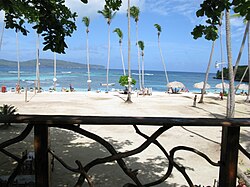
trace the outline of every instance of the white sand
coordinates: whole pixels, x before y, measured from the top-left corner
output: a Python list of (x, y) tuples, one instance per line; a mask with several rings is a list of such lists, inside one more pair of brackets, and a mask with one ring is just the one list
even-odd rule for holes
[[(25, 102), (25, 93), (18, 94), (10, 93), (0, 93), (0, 105), (5, 104), (11, 104), (17, 107), (20, 114), (49, 114), (82, 115), (87, 116), (91, 115), (114, 116), (153, 116), (176, 117), (196, 117), (221, 118), (225, 117), (226, 109), (226, 100), (220, 101), (219, 95), (211, 94), (207, 94), (204, 99), (205, 103), (201, 105), (197, 103), (197, 107), (192, 107), (193, 103), (194, 94), (190, 93), (180, 94), (170, 94), (157, 92), (153, 92), (153, 96), (142, 96), (132, 95), (132, 104), (123, 103), (127, 96), (114, 92), (107, 93), (81, 92), (66, 93), (60, 92), (34, 94), (29, 92), (28, 97), (29, 102)], [(208, 155), (213, 161), (218, 162), (220, 155), (220, 146), (217, 142), (221, 141), (221, 127), (187, 127), (184, 129), (181, 127), (173, 127), (160, 136), (158, 140), (164, 147), (168, 151), (176, 146), (182, 145), (191, 146)], [(100, 145), (86, 138), (67, 131), (56, 130), (52, 130), (51, 134), (52, 142), (52, 148), (59, 155), (63, 157), (65, 161), (73, 166), (76, 159), (81, 160), (84, 165), (90, 161), (100, 156), (109, 155)], [(146, 151), (127, 159), (128, 164), (133, 169), (139, 169), (139, 178), (145, 183), (154, 180), (166, 171), (167, 167), (167, 160), (159, 149), (152, 144)], [(132, 126), (80, 126), (83, 128), (95, 133), (111, 143), (120, 151), (130, 150), (139, 146), (145, 140), (136, 134)], [(187, 172), (195, 184), (208, 185), (212, 185), (214, 179), (218, 179), (218, 168), (209, 165), (206, 161), (192, 153), (184, 151), (178, 151), (175, 156), (178, 163), (187, 167)], [(98, 166), (89, 172), (95, 182), (95, 186), (106, 187), (118, 187), (130, 181), (115, 163)], [(72, 186), (74, 182), (72, 174), (64, 169), (56, 162), (57, 169), (53, 174), (54, 186), (63, 186), (63, 184), (68, 184)], [(240, 118), (250, 118), (250, 104), (244, 102), (246, 96), (237, 96), (236, 111), (235, 117)], [(166, 182), (157, 186), (180, 186), (187, 185), (184, 179), (175, 168), (173, 174)], [(241, 142), (248, 147), (247, 138), (249, 132), (249, 128), (243, 128)], [(139, 128), (149, 136), (159, 127), (144, 127)], [(241, 168), (245, 169), (250, 167), (248, 161), (241, 155), (240, 160)], [(198, 93), (198, 97), (197, 102), (200, 96)]]

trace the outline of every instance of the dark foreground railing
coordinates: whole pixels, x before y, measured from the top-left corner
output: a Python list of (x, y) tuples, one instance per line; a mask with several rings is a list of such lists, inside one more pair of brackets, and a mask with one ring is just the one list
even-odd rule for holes
[[(11, 116), (0, 116), (0, 123), (14, 123), (19, 124), (24, 123), (28, 124), (21, 134), (16, 137), (0, 143), (0, 152), (13, 159), (18, 163), (16, 167), (8, 178), (5, 186), (17, 186), (14, 181), (19, 174), (24, 163), (27, 158), (27, 153), (20, 158), (6, 150), (7, 147), (23, 140), (34, 128), (35, 174), (35, 187), (47, 187), (51, 186), (50, 175), (51, 164), (50, 160), (51, 154), (53, 159), (57, 159), (64, 167), (73, 172), (81, 175), (74, 184), (81, 187), (86, 180), (90, 187), (94, 186), (87, 172), (95, 166), (109, 162), (116, 161), (126, 175), (132, 179), (133, 184), (129, 183), (122, 186), (133, 186), (144, 187), (157, 185), (165, 181), (171, 175), (173, 168), (177, 169), (184, 177), (190, 187), (195, 186), (186, 172), (184, 167), (179, 166), (174, 160), (175, 153), (179, 150), (184, 150), (193, 152), (207, 160), (210, 164), (219, 168), (219, 187), (235, 187), (236, 183), (237, 174), (238, 152), (239, 148), (245, 151), (239, 144), (240, 126), (250, 126), (250, 119), (224, 119), (202, 118), (176, 118), (154, 117), (119, 117), (109, 116), (105, 117), (97, 116), (70, 116), (28, 115), (15, 115)], [(157, 140), (158, 137), (173, 126), (188, 126), (211, 127), (222, 126), (221, 150), (220, 161), (217, 163), (213, 162), (207, 155), (193, 148), (184, 146), (178, 146), (167, 152), (163, 146)], [(72, 168), (51, 150), (49, 146), (50, 138), (48, 131), (52, 127), (56, 127), (73, 131), (91, 139), (97, 142), (106, 148), (110, 155), (102, 158), (98, 158), (93, 160), (83, 167), (81, 161), (76, 161), (77, 168)], [(147, 148), (150, 144), (155, 144), (164, 154), (168, 158), (169, 162), (168, 168), (165, 174), (157, 180), (146, 184), (142, 183), (137, 176), (137, 171), (127, 167), (124, 158), (140, 153)], [(132, 150), (121, 152), (117, 152), (115, 148), (107, 141), (96, 134), (84, 130), (84, 125), (132, 125), (138, 134), (146, 140), (140, 146)], [(152, 135), (148, 136), (140, 131), (137, 125), (160, 126)], [(249, 156), (247, 152), (244, 153)]]

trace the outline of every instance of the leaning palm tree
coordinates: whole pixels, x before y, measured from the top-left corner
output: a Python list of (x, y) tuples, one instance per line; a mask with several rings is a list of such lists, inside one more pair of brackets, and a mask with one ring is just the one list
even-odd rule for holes
[(124, 76), (126, 76), (125, 68), (124, 63), (123, 53), (122, 49), (122, 45), (123, 33), (120, 28), (116, 28), (113, 32), (117, 33), (117, 34), (119, 38), (120, 52), (122, 62), (123, 72)]
[(203, 103), (203, 100), (204, 96), (207, 83), (209, 74), (210, 67), (212, 62), (213, 52), (214, 54), (214, 49), (215, 41), (212, 42), (212, 47), (211, 49), (209, 61), (206, 72), (203, 86), (201, 97), (199, 103)]
[[(243, 51), (245, 40), (246, 42), (246, 38), (248, 38), (248, 69), (250, 69), (250, 30), (249, 32), (250, 28), (250, 24), (249, 20), (244, 19), (244, 23), (246, 24), (245, 33), (244, 31), (243, 39), (241, 45), (241, 46), (236, 62), (234, 72), (234, 76), (235, 76), (237, 71), (238, 65), (239, 64), (241, 55)], [(249, 86), (248, 93), (246, 101), (249, 102), (250, 102), (250, 95), (249, 97), (250, 93), (250, 70), (249, 72)], [(230, 17), (241, 17), (241, 15), (239, 14), (234, 14)]]
[(145, 49), (144, 42), (142, 41), (138, 41), (138, 45), (141, 51), (142, 61), (142, 76), (141, 74), (142, 78), (142, 89), (144, 89), (144, 47)]
[(83, 17), (82, 21), (83, 21), (86, 27), (86, 49), (87, 55), (86, 53), (87, 61), (88, 77), (87, 84), (88, 82), (88, 91), (91, 91), (91, 85), (90, 72), (90, 68), (89, 57), (89, 53), (88, 40), (89, 26), (90, 22), (90, 18), (88, 17)]
[(105, 6), (103, 10), (102, 11), (100, 10), (99, 9), (98, 13), (102, 14), (105, 19), (107, 20), (108, 28), (108, 58), (107, 67), (106, 82), (106, 91), (108, 92), (109, 83), (108, 85), (109, 78), (108, 80), (109, 73), (110, 57), (110, 26), (111, 22), (114, 17), (116, 13), (117, 12), (114, 12), (106, 6)]
[[(248, 93), (246, 101), (250, 103), (250, 32), (248, 32), (248, 67), (249, 75), (249, 79), (248, 82), (249, 80), (248, 89)], [(248, 26), (250, 22), (248, 20)], [(250, 30), (250, 25), (249, 28)]]
[(161, 59), (163, 66), (166, 78), (166, 84), (167, 86), (169, 82), (168, 75), (166, 69), (166, 67), (163, 56), (162, 51), (160, 44), (160, 35), (162, 30), (160, 25), (158, 24), (154, 24), (155, 28), (156, 28), (158, 33), (157, 32), (158, 38), (158, 46), (160, 51)]
[(141, 91), (142, 88), (141, 72), (140, 61), (140, 50), (138, 44), (138, 24), (140, 12), (139, 7), (133, 6), (130, 9), (130, 16), (135, 20), (136, 26), (136, 43), (137, 47), (138, 63), (138, 69), (139, 81), (139, 85)]

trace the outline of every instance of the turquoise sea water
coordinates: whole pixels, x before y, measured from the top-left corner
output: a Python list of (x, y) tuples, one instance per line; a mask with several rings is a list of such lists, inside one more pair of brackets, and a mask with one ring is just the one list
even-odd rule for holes
[[(57, 91), (61, 91), (62, 87), (68, 89), (70, 84), (72, 84), (76, 91), (87, 91), (87, 69), (71, 68), (63, 68), (57, 67)], [(176, 81), (182, 82), (189, 91), (194, 92), (200, 92), (200, 89), (194, 88), (193, 85), (204, 80), (205, 73), (179, 72), (175, 72), (172, 71), (168, 72), (169, 82)], [(152, 88), (153, 92), (154, 91), (166, 92), (166, 80), (165, 75), (163, 71), (155, 71), (145, 70), (145, 87)], [(0, 69), (0, 86), (6, 86), (8, 91), (9, 89), (14, 88), (17, 82), (17, 69), (2, 66)], [(93, 91), (98, 90), (104, 90), (107, 88), (101, 86), (100, 83), (106, 83), (106, 69), (93, 69), (91, 72), (91, 81), (92, 79), (91, 87)], [(53, 68), (46, 67), (42, 67), (40, 70), (40, 75), (41, 87), (46, 91), (53, 87)], [(21, 73), (20, 77), (21, 81), (21, 87), (34, 87), (34, 81), (36, 78), (35, 72), (35, 68), (30, 68), (22, 69), (21, 67)], [(115, 86), (110, 87), (110, 89), (124, 89), (118, 84), (119, 78), (123, 73), (122, 70), (112, 69), (109, 72), (109, 83), (115, 83)], [(216, 75), (214, 73), (210, 73), (209, 77), (208, 82), (212, 87), (206, 91), (213, 92), (221, 90), (215, 88), (215, 84), (221, 83), (221, 80), (216, 79), (212, 78)], [(138, 74), (137, 70), (132, 70), (132, 76), (138, 83), (132, 89), (139, 89), (138, 82)]]

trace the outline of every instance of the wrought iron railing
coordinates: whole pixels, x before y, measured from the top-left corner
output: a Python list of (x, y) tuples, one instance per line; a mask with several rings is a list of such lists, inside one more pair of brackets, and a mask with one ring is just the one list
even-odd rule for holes
[[(195, 186), (186, 171), (185, 167), (179, 165), (175, 160), (175, 153), (180, 150), (190, 151), (200, 156), (212, 165), (219, 168), (219, 187), (235, 187), (237, 174), (237, 167), (238, 153), (239, 147), (247, 156), (249, 155), (239, 144), (240, 126), (250, 126), (250, 119), (225, 119), (203, 118), (176, 118), (154, 117), (122, 117), (108, 116), (104, 117), (100, 116), (76, 116), (22, 115), (2, 116), (0, 118), (0, 123), (4, 123), (27, 124), (26, 128), (18, 135), (14, 138), (0, 142), (0, 152), (9, 157), (17, 162), (16, 166), (5, 182), (2, 186), (18, 186), (16, 181), (18, 176), (22, 171), (28, 156), (25, 152), (20, 158), (6, 149), (6, 148), (25, 139), (31, 132), (34, 132), (34, 150), (35, 158), (34, 162), (35, 168), (34, 172), (35, 178), (35, 186), (40, 187), (51, 186), (50, 176), (50, 172), (53, 167), (53, 161), (56, 160), (64, 167), (68, 170), (79, 175), (75, 182), (75, 186), (82, 186), (87, 181), (89, 187), (94, 186), (92, 179), (88, 173), (90, 169), (100, 164), (116, 161), (118, 165), (122, 170), (133, 182), (129, 182), (125, 184), (121, 184), (121, 186), (134, 186), (143, 187), (154, 186), (162, 183), (169, 178), (174, 168), (178, 170), (183, 176), (190, 187)], [(164, 147), (157, 139), (162, 134), (174, 126), (183, 126), (214, 127), (218, 126), (222, 127), (221, 151), (219, 162), (212, 161), (206, 154), (199, 151), (194, 148), (185, 146), (177, 146), (173, 148), (168, 152)], [(109, 152), (108, 156), (95, 158), (84, 166), (80, 160), (75, 161), (76, 166), (72, 167), (61, 158), (60, 155), (56, 155), (50, 148), (49, 128), (55, 128), (66, 129), (82, 135), (91, 139), (103, 146)], [(168, 160), (168, 167), (164, 175), (152, 182), (144, 183), (139, 179), (137, 170), (133, 170), (128, 167), (124, 159), (137, 154), (148, 148), (152, 144), (156, 145), (162, 152)], [(112, 125), (130, 125), (134, 127), (136, 133), (146, 140), (136, 148), (128, 151), (118, 152), (113, 145), (106, 140), (95, 134), (84, 129), (85, 125), (101, 125), (105, 126)], [(156, 130), (153, 134), (149, 135), (144, 134), (138, 127), (139, 125), (148, 126), (156, 126)], [(26, 186), (32, 186), (32, 183), (23, 185)]]

